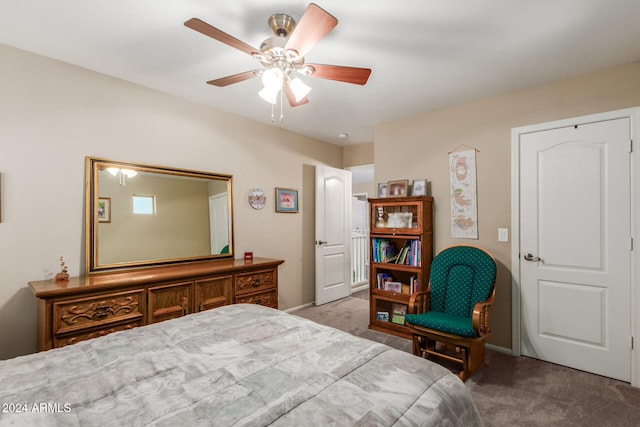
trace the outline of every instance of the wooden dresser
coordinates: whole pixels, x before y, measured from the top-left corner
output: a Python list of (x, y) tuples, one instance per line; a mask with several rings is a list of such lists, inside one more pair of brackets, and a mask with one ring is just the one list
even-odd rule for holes
[(277, 267), (285, 261), (265, 258), (256, 258), (246, 264), (243, 260), (220, 260), (179, 264), (72, 278), (61, 283), (54, 280), (36, 281), (29, 283), (37, 299), (37, 350), (41, 351), (76, 343), (80, 341), (139, 326), (150, 324), (233, 303), (253, 303), (278, 308)]

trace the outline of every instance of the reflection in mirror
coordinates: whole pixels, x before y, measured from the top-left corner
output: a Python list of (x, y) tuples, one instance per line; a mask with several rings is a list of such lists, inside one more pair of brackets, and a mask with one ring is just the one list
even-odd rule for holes
[(88, 272), (94, 272), (112, 269), (227, 257), (233, 257), (232, 197), (231, 193), (232, 177), (228, 175), (135, 164), (87, 157), (87, 246)]

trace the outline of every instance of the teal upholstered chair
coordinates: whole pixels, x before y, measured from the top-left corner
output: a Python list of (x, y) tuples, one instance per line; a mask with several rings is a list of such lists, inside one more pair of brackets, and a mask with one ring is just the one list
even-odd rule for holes
[(496, 266), (495, 259), (483, 249), (471, 246), (452, 246), (441, 251), (433, 260), (431, 265), (429, 285), (426, 291), (416, 293), (411, 297), (406, 322), (412, 333), (414, 354), (427, 358), (432, 355), (463, 364), (459, 376), (463, 381), (483, 365), (484, 359), (485, 340), (492, 334), (489, 328), (489, 317), (490, 309), (495, 297)]

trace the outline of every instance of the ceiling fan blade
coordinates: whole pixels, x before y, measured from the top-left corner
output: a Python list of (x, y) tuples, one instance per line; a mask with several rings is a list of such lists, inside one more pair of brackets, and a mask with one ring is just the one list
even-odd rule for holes
[(259, 76), (262, 70), (251, 70), (253, 71), (248, 71), (213, 80), (208, 81), (207, 83), (219, 87), (223, 87), (243, 81)]
[(307, 64), (307, 66), (311, 66), (315, 71), (309, 76), (313, 77), (332, 80), (355, 84), (363, 85), (366, 84), (371, 73), (371, 69), (333, 65), (313, 64)]
[(338, 20), (327, 12), (312, 2), (305, 11), (286, 44), (284, 49), (286, 54), (290, 54), (286, 51), (295, 51), (298, 57), (304, 57), (309, 50), (321, 39), (329, 33), (337, 24)]
[(295, 96), (288, 84), (284, 86), (284, 90), (287, 97), (289, 103), (291, 107), (294, 107), (302, 105), (307, 104), (309, 101), (307, 97), (302, 98), (300, 101), (296, 101)]
[(253, 56), (255, 54), (261, 54), (258, 50), (228, 34), (212, 26), (197, 18), (192, 18), (184, 23), (185, 26), (201, 33), (230, 46)]

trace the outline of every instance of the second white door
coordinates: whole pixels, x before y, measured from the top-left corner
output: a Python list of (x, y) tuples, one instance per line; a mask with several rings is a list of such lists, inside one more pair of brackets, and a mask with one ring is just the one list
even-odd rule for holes
[(318, 305), (349, 296), (351, 287), (351, 172), (326, 166), (316, 166), (316, 293), (315, 304)]
[(617, 119), (547, 130), (520, 135), (520, 216), (521, 332), (522, 354), (617, 379), (630, 382), (631, 357), (630, 304), (631, 258), (630, 205), (630, 127), (628, 119)]

